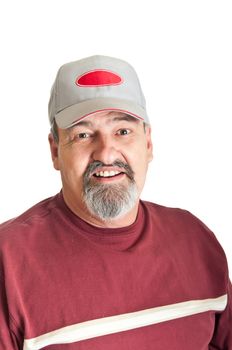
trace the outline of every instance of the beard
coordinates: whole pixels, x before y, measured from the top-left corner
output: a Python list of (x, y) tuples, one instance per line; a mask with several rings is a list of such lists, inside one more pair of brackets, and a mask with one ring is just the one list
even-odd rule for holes
[(93, 181), (91, 174), (99, 168), (105, 166), (102, 162), (96, 161), (90, 164), (87, 169), (84, 175), (83, 186), (83, 198), (86, 206), (91, 213), (95, 216), (99, 218), (103, 221), (108, 221), (115, 218), (123, 216), (131, 210), (135, 205), (138, 198), (138, 192), (136, 184), (134, 179), (134, 175), (133, 171), (129, 165), (125, 163), (118, 160), (114, 162), (111, 166), (115, 166), (122, 169), (127, 176), (127, 183), (123, 184), (122, 183), (108, 184), (99, 184)]

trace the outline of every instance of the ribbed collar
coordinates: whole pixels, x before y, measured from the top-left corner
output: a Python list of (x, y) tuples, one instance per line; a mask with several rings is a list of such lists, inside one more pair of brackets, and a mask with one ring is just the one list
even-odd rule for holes
[(97, 227), (88, 223), (82, 219), (72, 212), (66, 204), (63, 197), (62, 191), (55, 197), (56, 205), (59, 209), (59, 218), (56, 219), (62, 220), (62, 226), (66, 225), (70, 230), (87, 235), (90, 239), (103, 244), (108, 244), (118, 249), (127, 249), (137, 241), (142, 233), (144, 229), (145, 222), (144, 217), (144, 211), (142, 201), (140, 201), (138, 209), (138, 213), (135, 222), (130, 225), (125, 227), (115, 228), (111, 228)]

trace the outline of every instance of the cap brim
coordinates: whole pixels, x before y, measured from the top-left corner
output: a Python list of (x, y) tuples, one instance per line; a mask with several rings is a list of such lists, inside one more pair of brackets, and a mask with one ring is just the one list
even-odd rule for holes
[(100, 98), (98, 99), (86, 100), (86, 101), (76, 104), (66, 108), (55, 115), (55, 119), (57, 124), (59, 128), (64, 129), (68, 128), (77, 123), (81, 120), (92, 114), (103, 111), (116, 111), (128, 114), (149, 124), (149, 120), (146, 112), (143, 108), (131, 101), (124, 100), (120, 99), (106, 98)]

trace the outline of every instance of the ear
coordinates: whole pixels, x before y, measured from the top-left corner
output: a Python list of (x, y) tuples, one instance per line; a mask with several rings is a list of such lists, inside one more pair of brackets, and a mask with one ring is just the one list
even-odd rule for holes
[(153, 158), (153, 145), (151, 135), (151, 128), (148, 126), (146, 126), (146, 141), (147, 151), (148, 157), (148, 161), (151, 162)]
[(60, 170), (59, 166), (58, 151), (58, 144), (54, 139), (54, 138), (51, 133), (48, 136), (48, 138), (50, 146), (51, 155), (53, 163), (53, 165), (56, 170)]

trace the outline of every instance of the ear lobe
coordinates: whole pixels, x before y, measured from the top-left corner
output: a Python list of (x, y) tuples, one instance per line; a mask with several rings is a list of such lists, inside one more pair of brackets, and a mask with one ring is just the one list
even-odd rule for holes
[(54, 139), (51, 133), (48, 135), (48, 139), (49, 141), (51, 154), (53, 165), (56, 170), (60, 170), (59, 167), (58, 150), (58, 145), (56, 141)]

